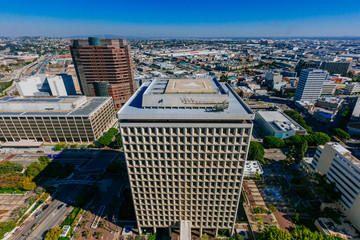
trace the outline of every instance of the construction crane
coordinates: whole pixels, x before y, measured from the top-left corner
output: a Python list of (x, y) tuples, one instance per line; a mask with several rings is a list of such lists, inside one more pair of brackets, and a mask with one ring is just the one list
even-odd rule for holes
[(248, 67), (246, 63), (245, 64), (244, 62), (245, 66), (250, 73), (255, 76), (256, 74)]

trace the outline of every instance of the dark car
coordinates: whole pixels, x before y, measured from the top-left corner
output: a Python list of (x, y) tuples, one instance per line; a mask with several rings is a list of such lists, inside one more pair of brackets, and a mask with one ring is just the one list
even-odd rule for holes
[(62, 208), (64, 205), (65, 204), (62, 204), (57, 207), (58, 210)]
[(31, 230), (32, 232), (38, 225), (38, 223), (34, 223), (36, 224), (32, 225)]
[(40, 211), (35, 214), (35, 218), (36, 218), (41, 215), (42, 211)]
[(43, 210), (47, 209), (49, 206), (47, 203), (43, 208)]

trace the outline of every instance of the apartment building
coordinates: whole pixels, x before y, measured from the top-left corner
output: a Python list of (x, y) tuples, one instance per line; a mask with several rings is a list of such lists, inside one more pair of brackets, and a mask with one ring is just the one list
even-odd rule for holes
[(18, 142), (19, 146), (25, 142), (36, 142), (40, 143), (44, 142), (57, 143), (55, 142), (78, 143), (90, 143), (96, 140), (116, 122), (115, 111), (111, 97), (65, 96), (67, 97), (8, 97), (0, 98), (0, 141), (3, 146), (10, 145), (15, 147)]
[(326, 71), (314, 69), (302, 69), (301, 72), (299, 79), (299, 83), (298, 84), (295, 92), (294, 99), (300, 101), (315, 101), (320, 97), (322, 90), (324, 81), (327, 79), (328, 74)]
[[(253, 125), (254, 114), (251, 110), (233, 90), (228, 84), (220, 84), (217, 80), (201, 79), (165, 79), (143, 84), (118, 113), (119, 122), (137, 219), (140, 232), (145, 229), (169, 228), (170, 234), (172, 229), (182, 226), (190, 226), (201, 233), (205, 229), (211, 229), (217, 233), (218, 229), (233, 229), (237, 213), (244, 171)], [(179, 229), (183, 233), (192, 229)]]
[(328, 143), (324, 146), (319, 146), (313, 160), (309, 166), (312, 170), (321, 174), (326, 174), (327, 180), (336, 184), (336, 189), (341, 192), (341, 196), (339, 203), (345, 214), (350, 220), (355, 227), (359, 230), (360, 228), (360, 160), (354, 157), (349, 150), (337, 143)]
[(83, 94), (87, 96), (112, 96), (116, 109), (120, 109), (123, 104), (132, 96), (135, 91), (135, 85), (132, 64), (131, 51), (130, 46), (125, 39), (103, 39), (91, 37), (87, 40), (71, 40), (71, 44), (70, 48), (79, 83)]

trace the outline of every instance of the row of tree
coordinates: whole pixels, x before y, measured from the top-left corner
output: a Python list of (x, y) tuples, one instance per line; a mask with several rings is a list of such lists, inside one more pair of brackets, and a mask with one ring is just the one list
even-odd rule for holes
[(328, 235), (324, 235), (321, 233), (317, 231), (313, 232), (309, 229), (303, 226), (301, 226), (291, 233), (285, 230), (280, 229), (274, 226), (270, 226), (272, 227), (269, 227), (256, 238), (259, 240), (311, 240), (343, 240), (345, 239), (339, 237)]

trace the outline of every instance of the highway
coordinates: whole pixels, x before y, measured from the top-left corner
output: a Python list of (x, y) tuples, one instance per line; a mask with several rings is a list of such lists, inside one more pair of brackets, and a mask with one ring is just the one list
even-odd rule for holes
[[(49, 207), (45, 210), (43, 210), (42, 214), (38, 218), (34, 219), (23, 229), (19, 233), (15, 233), (16, 236), (12, 239), (27, 240), (39, 240), (43, 239), (47, 231), (53, 228), (58, 226), (65, 217), (73, 208), (72, 206), (67, 207), (66, 204), (73, 201), (73, 200), (83, 187), (84, 186), (78, 185), (66, 185), (60, 189), (53, 199), (54, 200), (49, 203)], [(36, 224), (38, 225), (34, 228), (32, 227)], [(60, 208), (59, 207), (60, 205), (64, 205)]]

